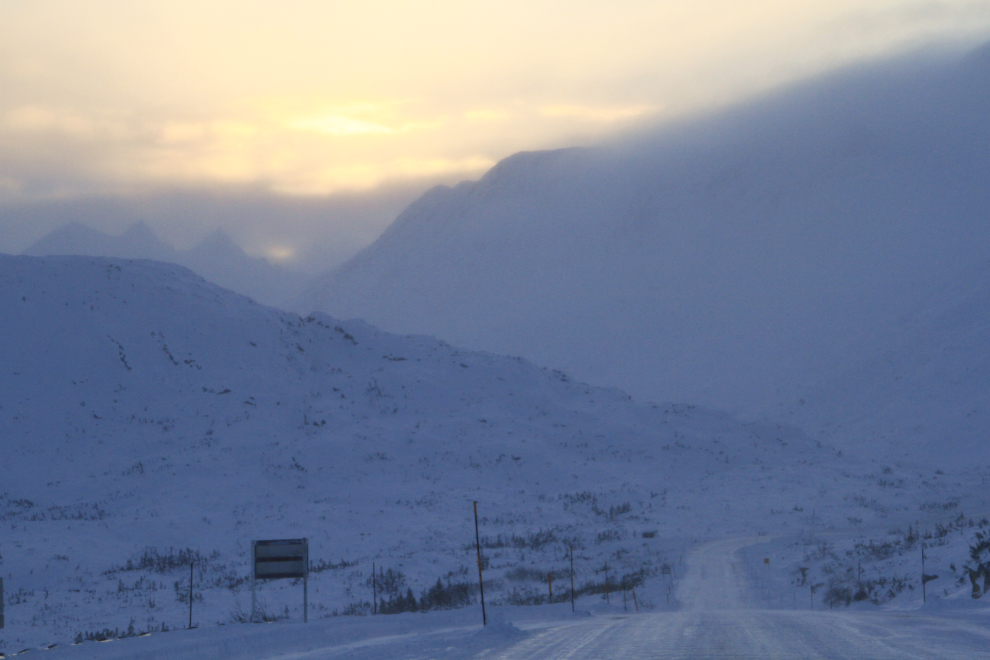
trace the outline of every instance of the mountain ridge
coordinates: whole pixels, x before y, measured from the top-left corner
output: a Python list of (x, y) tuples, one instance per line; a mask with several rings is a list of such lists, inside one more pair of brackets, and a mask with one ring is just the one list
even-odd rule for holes
[(361, 318), (390, 331), (433, 334), (469, 347), (524, 355), (540, 364), (562, 368), (585, 380), (622, 387), (641, 400), (690, 400), (753, 415), (796, 399), (796, 389), (825, 375), (834, 363), (853, 351), (876, 345), (919, 300), (915, 292), (947, 284), (981, 259), (990, 238), (985, 218), (990, 209), (990, 124), (984, 109), (989, 106), (985, 48), (960, 59), (900, 61), (837, 73), (674, 128), (609, 146), (509, 157), (479, 181), (430, 192), (400, 215), (378, 241), (319, 283), (310, 305), (338, 316)]
[(189, 249), (180, 250), (158, 238), (146, 223), (139, 221), (131, 225), (119, 236), (110, 235), (77, 222), (71, 222), (53, 231), (27, 248), (22, 254), (32, 256), (73, 255), (115, 257), (133, 259), (148, 259), (177, 264), (188, 268), (218, 285), (255, 298), (261, 303), (283, 308), (291, 308), (309, 284), (310, 277), (271, 263), (264, 259), (248, 256), (227, 233), (219, 229)]

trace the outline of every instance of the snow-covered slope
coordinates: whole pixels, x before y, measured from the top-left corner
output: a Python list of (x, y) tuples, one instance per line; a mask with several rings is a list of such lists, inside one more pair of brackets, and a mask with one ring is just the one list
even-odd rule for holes
[(718, 115), (675, 125), (621, 146), (517, 154), (498, 164), (479, 181), (433, 190), (408, 208), (378, 241), (322, 282), (313, 306), (342, 318), (361, 318), (390, 331), (430, 333), (460, 345), (521, 355), (588, 380), (618, 386), (646, 400), (684, 400), (749, 412), (789, 398), (795, 385), (805, 385), (825, 375), (852, 351), (872, 351), (922, 289), (952, 281), (985, 257), (990, 241), (990, 47), (956, 60), (915, 58), (836, 73)]
[(308, 276), (270, 263), (263, 259), (249, 256), (223, 231), (219, 230), (188, 250), (180, 250), (159, 239), (147, 225), (141, 222), (135, 223), (119, 236), (110, 235), (76, 222), (70, 222), (44, 237), (25, 250), (24, 254), (32, 256), (63, 255), (103, 256), (131, 259), (149, 259), (177, 264), (187, 267), (213, 283), (251, 297), (261, 303), (286, 309), (297, 302), (301, 294), (311, 282)]
[[(854, 525), (866, 529), (934, 515), (918, 511), (919, 502), (957, 501), (959, 507), (983, 507), (978, 475), (932, 477), (929, 470), (862, 462), (779, 424), (741, 423), (727, 414), (683, 405), (639, 405), (620, 392), (592, 387), (519, 359), (459, 350), (432, 338), (388, 335), (360, 322), (342, 323), (323, 315), (300, 318), (215, 287), (182, 268), (155, 262), (76, 257), (0, 257), (0, 526), (0, 568), (7, 592), (6, 647), (70, 639), (78, 633), (184, 625), (183, 591), (190, 559), (196, 563), (196, 620), (202, 624), (235, 620), (249, 608), (247, 556), (251, 539), (309, 537), (314, 571), (309, 594), (312, 616), (368, 611), (371, 564), (394, 571), (387, 599), (413, 588), (417, 597), (438, 581), (470, 591), (474, 576), (472, 500), (478, 500), (490, 600), (505, 603), (539, 602), (548, 571), (563, 579), (568, 545), (574, 543), (578, 588), (602, 591), (606, 561), (613, 581), (659, 586), (659, 571), (699, 536), (827, 530)], [(285, 581), (262, 586), (261, 602), (268, 615), (300, 615), (298, 589)]]
[(926, 295), (918, 295), (918, 304), (864, 355), (856, 352), (839, 362), (827, 376), (803, 387), (794, 398), (776, 411), (777, 416), (839, 446), (869, 446), (892, 455), (944, 466), (990, 463), (990, 453), (986, 433), (990, 419), (990, 265), (982, 264), (970, 269), (952, 283), (931, 289)]

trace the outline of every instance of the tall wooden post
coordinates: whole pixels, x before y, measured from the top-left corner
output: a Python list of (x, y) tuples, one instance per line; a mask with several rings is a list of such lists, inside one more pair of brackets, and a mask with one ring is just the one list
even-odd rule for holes
[(548, 603), (552, 604), (552, 573), (548, 573), (548, 589), (549, 593), (548, 598)]
[(193, 579), (194, 563), (191, 561), (190, 566), (189, 608), (189, 621), (188, 628), (191, 629), (192, 627), (193, 598)]
[(304, 594), (303, 602), (304, 608), (304, 623), (308, 623), (308, 577), (310, 565), (308, 551), (308, 539), (304, 538), (303, 540), (304, 546), (304, 553), (303, 560), (304, 574), (303, 578)]
[(574, 576), (574, 563), (573, 550), (573, 546), (571, 543), (570, 548), (570, 572), (571, 594), (572, 613), (575, 612), (575, 599)]
[(252, 560), (251, 587), (251, 610), (250, 621), (253, 623), (256, 619), (256, 585), (257, 581), (256, 570), (256, 560), (257, 554), (256, 545), (256, 541), (252, 541)]
[(487, 625), (484, 597), (482, 570), (482, 561), (480, 549), (480, 535), (478, 522), (477, 501), (474, 501), (474, 512), (476, 532), (476, 545), (478, 566), (480, 595), (483, 617), (483, 626)]
[(921, 553), (922, 575), (923, 597), (923, 603), (927, 602), (926, 596), (925, 561), (924, 544), (922, 541), (921, 546)]
[(372, 584), (373, 582), (373, 614), (377, 614), (377, 586), (376, 582), (377, 578), (376, 573), (376, 565), (373, 561)]
[(605, 585), (606, 601), (610, 604), (609, 580), (607, 561), (604, 566), (605, 574)]

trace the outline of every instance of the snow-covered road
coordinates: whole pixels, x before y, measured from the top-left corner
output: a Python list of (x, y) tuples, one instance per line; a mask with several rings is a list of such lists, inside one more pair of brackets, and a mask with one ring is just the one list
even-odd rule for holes
[(612, 660), (658, 658), (674, 660), (692, 658), (775, 659), (941, 659), (990, 657), (990, 629), (959, 619), (900, 613), (807, 611), (757, 609), (747, 594), (752, 591), (735, 551), (758, 540), (734, 539), (711, 543), (697, 549), (688, 557), (688, 572), (676, 591), (685, 608), (681, 612), (599, 616), (547, 624), (520, 624), (524, 632), (513, 638), (511, 627), (476, 633), (476, 629), (445, 630), (429, 635), (397, 637), (276, 657), (280, 660), (357, 660), (449, 658), (484, 658), (488, 660)]
[(555, 628), (535, 635), (496, 653), (480, 653), (471, 657), (485, 657), (503, 660), (547, 660), (551, 659), (586, 660), (609, 658), (615, 660), (657, 658), (672, 659), (702, 658), (767, 659), (914, 659), (990, 657), (990, 635), (987, 630), (928, 617), (761, 611), (713, 611), (620, 617)]

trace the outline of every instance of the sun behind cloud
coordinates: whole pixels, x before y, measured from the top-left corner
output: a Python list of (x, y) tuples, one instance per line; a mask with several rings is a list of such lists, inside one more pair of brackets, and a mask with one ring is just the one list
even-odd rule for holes
[(976, 0), (842, 0), (787, 3), (776, 0), (717, 2), (631, 0), (610, 4), (580, 0), (566, 4), (513, 0), (494, 3), (436, 0), (416, 4), (392, 0), (263, 3), (222, 0), (149, 2), (148, 0), (0, 2), (0, 190), (6, 200), (237, 184), (293, 195), (324, 195), (424, 177), (471, 178), (515, 151), (588, 144), (619, 131), (736, 99), (833, 66), (938, 38), (979, 39), (990, 38), (990, 7)]

